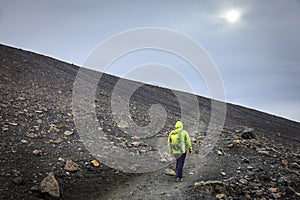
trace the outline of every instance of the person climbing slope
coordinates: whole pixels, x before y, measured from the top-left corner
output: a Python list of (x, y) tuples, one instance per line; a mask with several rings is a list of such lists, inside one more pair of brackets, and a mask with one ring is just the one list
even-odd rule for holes
[(183, 130), (183, 125), (181, 121), (177, 121), (175, 125), (175, 130), (173, 130), (169, 133), (168, 140), (168, 150), (170, 154), (176, 158), (176, 181), (181, 181), (182, 177), (184, 164), (187, 150), (188, 150), (191, 155), (192, 151), (192, 147), (189, 135), (187, 131)]

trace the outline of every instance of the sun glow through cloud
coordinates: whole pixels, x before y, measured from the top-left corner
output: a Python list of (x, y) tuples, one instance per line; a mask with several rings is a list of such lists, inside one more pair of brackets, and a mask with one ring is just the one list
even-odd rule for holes
[(226, 20), (230, 22), (230, 23), (234, 23), (238, 21), (240, 17), (240, 13), (236, 10), (230, 10), (228, 11), (227, 11), (225, 16)]

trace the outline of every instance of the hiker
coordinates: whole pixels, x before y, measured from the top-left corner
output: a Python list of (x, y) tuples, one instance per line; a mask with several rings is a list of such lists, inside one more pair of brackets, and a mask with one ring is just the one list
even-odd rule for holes
[(176, 158), (176, 181), (181, 181), (182, 177), (182, 173), (187, 151), (187, 149), (191, 155), (192, 151), (192, 147), (191, 143), (190, 138), (187, 131), (183, 130), (183, 125), (181, 121), (177, 121), (175, 125), (175, 130), (171, 131), (168, 137), (168, 149), (170, 154)]

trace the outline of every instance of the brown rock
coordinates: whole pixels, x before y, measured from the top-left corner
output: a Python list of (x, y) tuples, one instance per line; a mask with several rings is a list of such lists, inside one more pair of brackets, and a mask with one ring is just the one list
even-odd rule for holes
[(217, 199), (221, 199), (225, 198), (226, 195), (222, 193), (223, 194), (217, 194), (216, 197)]
[(60, 129), (64, 129), (69, 127), (65, 124), (61, 124), (57, 127)]
[(47, 177), (45, 177), (42, 181), (40, 185), (40, 191), (49, 195), (53, 199), (58, 199), (60, 197), (60, 193), (59, 186), (58, 182), (54, 176), (53, 172), (50, 172)]
[(68, 160), (67, 159), (66, 164), (64, 168), (65, 170), (70, 172), (74, 172), (78, 170), (78, 164), (77, 164), (71, 160)]
[(96, 160), (92, 160), (91, 162), (93, 165), (93, 166), (97, 167), (101, 164)]
[(276, 193), (277, 192), (277, 188), (274, 188), (272, 187), (268, 189), (268, 193)]
[(288, 161), (286, 160), (282, 160), (282, 165), (287, 166), (288, 165)]

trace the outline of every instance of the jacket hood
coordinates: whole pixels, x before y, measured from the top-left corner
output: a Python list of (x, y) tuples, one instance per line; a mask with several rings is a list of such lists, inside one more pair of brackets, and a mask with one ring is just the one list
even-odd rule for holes
[(181, 121), (177, 121), (175, 125), (175, 129), (177, 130), (178, 129), (183, 129), (183, 125)]

